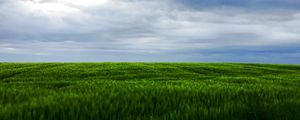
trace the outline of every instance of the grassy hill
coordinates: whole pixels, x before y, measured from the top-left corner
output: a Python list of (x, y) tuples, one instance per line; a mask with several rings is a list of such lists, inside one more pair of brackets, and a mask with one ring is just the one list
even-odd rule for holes
[(183, 119), (187, 120), (206, 119), (267, 119), (271, 120), (280, 119), (300, 119), (300, 65), (277, 65), (255, 64), (213, 63), (0, 63), (0, 120), (41, 120), (45, 119), (54, 120), (62, 119), (71, 120), (80, 119), (84, 120), (111, 119), (126, 119), (130, 120), (137, 119), (173, 119)]

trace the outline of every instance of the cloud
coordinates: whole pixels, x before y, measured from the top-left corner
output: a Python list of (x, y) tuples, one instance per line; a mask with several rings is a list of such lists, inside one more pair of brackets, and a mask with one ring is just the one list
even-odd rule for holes
[(300, 10), (299, 9), (300, 2), (296, 0), (238, 0), (240, 1), (232, 0), (176, 0), (176, 1), (185, 6), (188, 6), (189, 8), (198, 9), (204, 9), (214, 7), (212, 8), (221, 7), (232, 7), (245, 9), (254, 10), (260, 10), (281, 9), (279, 10), (288, 9), (292, 9), (292, 10), (296, 9)]
[[(180, 61), (215, 61), (212, 59), (228, 61), (257, 61), (252, 59), (246, 58), (242, 60), (237, 58), (243, 52), (263, 61), (267, 61), (257, 54), (251, 53), (250, 51), (257, 53), (271, 49), (277, 51), (276, 46), (281, 50), (300, 44), (300, 11), (295, 7), (300, 3), (294, 0), (290, 0), (283, 2), (275, 0), (271, 4), (270, 0), (250, 1), (239, 1), (227, 0), (223, 1), (215, 0), (210, 1), (206, 0), (200, 2), (195, 0), (111, 0), (90, 0), (86, 1), (80, 0), (19, 0), (13, 1), (9, 0), (5, 0), (0, 3), (0, 55), (5, 56), (13, 60), (23, 58), (25, 55), (49, 58), (45, 61), (56, 61), (63, 60), (72, 61), (75, 55), (79, 58), (74, 61), (83, 61), (82, 56), (89, 55), (89, 61), (97, 61), (103, 59), (114, 61), (122, 60), (161, 61), (172, 61), (176, 59)], [(299, 49), (293, 52), (289, 51), (285, 54), (292, 55), (299, 54)], [(216, 50), (221, 51), (226, 51), (221, 54), (211, 53)], [(272, 55), (281, 55), (276, 53), (265, 52), (265, 54)], [(235, 60), (225, 59), (227, 55), (231, 58), (236, 58)], [(208, 53), (210, 53), (211, 58), (207, 59)], [(230, 48), (236, 48), (233, 50), (227, 50)], [(181, 51), (187, 52), (181, 55)], [(296, 57), (290, 57), (291, 61)], [(24, 61), (30, 61), (29, 58)], [(261, 51), (257, 51), (258, 47)], [(197, 54), (193, 52), (197, 50)], [(279, 58), (278, 61), (283, 62)]]

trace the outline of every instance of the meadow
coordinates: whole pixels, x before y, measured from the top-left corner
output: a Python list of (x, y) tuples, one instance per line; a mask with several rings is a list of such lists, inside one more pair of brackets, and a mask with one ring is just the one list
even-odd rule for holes
[(226, 120), (282, 120), (284, 119), (295, 120), (300, 118), (300, 65), (292, 65), (256, 64), (234, 63), (0, 63), (0, 120), (103, 120), (116, 119), (139, 120), (155, 119), (160, 120), (166, 119), (173, 120), (177, 119), (184, 120), (219, 119)]

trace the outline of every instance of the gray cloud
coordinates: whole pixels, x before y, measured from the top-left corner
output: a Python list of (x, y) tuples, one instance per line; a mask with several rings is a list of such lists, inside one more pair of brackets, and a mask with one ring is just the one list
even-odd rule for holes
[[(49, 59), (39, 59), (50, 61), (65, 60), (69, 61), (71, 58), (78, 61), (85, 61), (79, 59), (83, 56), (90, 55), (88, 61), (110, 58), (106, 60), (140, 60), (145, 61), (150, 60), (165, 61), (177, 59), (180, 61), (215, 61), (212, 59), (222, 59), (225, 61), (238, 61), (239, 59), (233, 60), (225, 59), (226, 55), (230, 57), (235, 56), (239, 56), (241, 51), (248, 53), (245, 49), (259, 53), (259, 51), (252, 50), (258, 47), (262, 47), (266, 50), (275, 46), (284, 46), (277, 49), (287, 49), (293, 45), (300, 45), (300, 11), (296, 9), (286, 9), (280, 6), (280, 10), (272, 7), (272, 10), (258, 11), (250, 9), (243, 9), (234, 5), (226, 5), (222, 7), (222, 4), (211, 3), (211, 7), (204, 9), (194, 9), (194, 5), (186, 4), (180, 4), (181, 2), (169, 0), (154, 0), (150, 1), (142, 0), (110, 0), (103, 4), (89, 5), (82, 5), (69, 2), (66, 0), (5, 0), (0, 3), (0, 55), (5, 56), (11, 59), (18, 59), (18, 54), (22, 59), (25, 55), (38, 57), (42, 56)], [(213, 51), (218, 50), (225, 51), (231, 47), (239, 48), (234, 51), (228, 51), (225, 53), (215, 55), (208, 59), (200, 59)], [(190, 51), (182, 55), (179, 51)], [(193, 51), (198, 51), (196, 58)], [(64, 58), (53, 60), (59, 56)], [(275, 52), (269, 55), (278, 55)], [(259, 55), (251, 53), (254, 57)], [(299, 54), (294, 52), (291, 55)], [(257, 61), (252, 59), (248, 61)], [(79, 58), (75, 59), (74, 55)]]

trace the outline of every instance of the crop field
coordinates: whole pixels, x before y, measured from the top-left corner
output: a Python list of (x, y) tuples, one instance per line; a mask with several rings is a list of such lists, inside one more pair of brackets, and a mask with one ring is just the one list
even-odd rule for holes
[(251, 120), (255, 119), (268, 120), (277, 120), (285, 119), (296, 120), (300, 118), (300, 65), (294, 65), (252, 64), (230, 63), (0, 63), (0, 120), (7, 120), (99, 120), (118, 119), (139, 120), (155, 119), (159, 120), (166, 119), (172, 120), (176, 119), (185, 120), (211, 119), (244, 120)]

